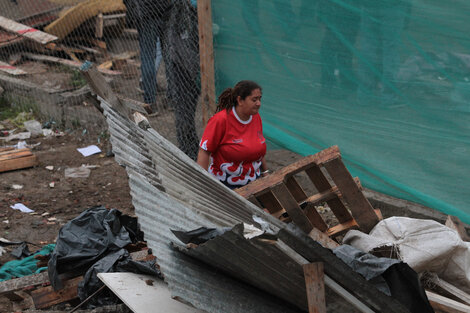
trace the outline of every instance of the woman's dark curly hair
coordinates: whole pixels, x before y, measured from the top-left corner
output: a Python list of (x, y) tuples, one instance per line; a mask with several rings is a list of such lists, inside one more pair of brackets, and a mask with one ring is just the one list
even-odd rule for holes
[(227, 88), (219, 95), (218, 100), (218, 105), (216, 111), (216, 113), (224, 109), (229, 110), (233, 107), (237, 105), (237, 101), (238, 95), (243, 100), (252, 93), (253, 90), (258, 89), (262, 90), (261, 86), (259, 86), (255, 81), (244, 80), (239, 82), (232, 88)]

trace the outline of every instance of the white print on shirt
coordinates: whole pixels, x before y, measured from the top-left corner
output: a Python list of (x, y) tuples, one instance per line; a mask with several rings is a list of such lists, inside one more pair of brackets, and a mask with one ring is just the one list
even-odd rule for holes
[(241, 186), (245, 185), (249, 182), (254, 181), (260, 174), (261, 161), (253, 161), (252, 164), (252, 168), (249, 168), (248, 172), (245, 174), (244, 179), (239, 179), (243, 172), (243, 162), (241, 162), (237, 168), (233, 172), (229, 168), (235, 164), (229, 162), (221, 164), (220, 169), (222, 173), (221, 175), (214, 173), (210, 169), (210, 171), (215, 177), (221, 181), (226, 181), (230, 185), (237, 186)]
[(203, 143), (201, 139), (200, 147), (204, 150), (207, 151), (207, 144), (208, 140), (205, 140)]

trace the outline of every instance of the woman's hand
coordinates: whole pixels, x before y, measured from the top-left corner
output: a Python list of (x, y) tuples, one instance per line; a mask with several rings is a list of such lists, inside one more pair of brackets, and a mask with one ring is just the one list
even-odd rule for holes
[(269, 170), (264, 170), (266, 171), (263, 171), (259, 174), (261, 174), (261, 177), (265, 177), (269, 175), (270, 173), (271, 175), (271, 171)]

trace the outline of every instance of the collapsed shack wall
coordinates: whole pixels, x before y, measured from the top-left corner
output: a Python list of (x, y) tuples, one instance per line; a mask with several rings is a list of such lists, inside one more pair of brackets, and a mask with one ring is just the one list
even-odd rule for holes
[[(233, 226), (237, 223), (244, 222), (261, 227), (253, 218), (254, 214), (261, 216), (273, 231), (278, 231), (287, 225), (255, 206), (237, 194), (229, 190), (218, 182), (186, 155), (143, 122), (139, 123), (140, 127), (115, 111), (110, 103), (100, 100), (108, 123), (113, 147), (118, 163), (126, 167), (134, 206), (149, 247), (153, 250), (173, 296), (178, 297), (201, 309), (211, 312), (302, 312), (291, 304), (282, 301), (278, 298), (228, 276), (196, 260), (184, 256), (170, 247), (170, 243), (176, 239), (170, 229), (181, 230), (195, 229), (202, 226), (211, 227)], [(343, 281), (346, 276), (353, 280), (351, 284), (344, 283), (371, 306), (383, 312), (402, 312), (408, 312), (395, 300), (382, 294), (360, 276), (348, 269), (328, 251), (310, 238), (306, 250), (311, 250), (308, 259), (311, 263), (319, 258), (326, 264), (336, 264), (328, 269), (337, 281)], [(116, 97), (109, 97), (112, 101), (118, 107), (122, 105)], [(294, 242), (302, 239), (292, 234)], [(338, 264), (341, 268), (336, 272)], [(298, 242), (300, 250), (302, 244)]]
[[(252, 287), (240, 282), (212, 269), (207, 266), (172, 249), (168, 244), (175, 238), (169, 229), (190, 229), (202, 226), (215, 227), (234, 225), (237, 220), (249, 221), (252, 214), (244, 214), (242, 208), (238, 219), (224, 212), (216, 213), (213, 202), (216, 197), (208, 195), (206, 200), (198, 196), (194, 186), (205, 183), (213, 188), (213, 193), (217, 196), (223, 187), (201, 170), (196, 172), (194, 179), (186, 183), (182, 182), (185, 171), (184, 163), (180, 173), (169, 168), (165, 170), (165, 162), (178, 161), (174, 153), (180, 153), (177, 148), (168, 143), (155, 132), (144, 131), (121, 117), (102, 100), (102, 105), (109, 126), (113, 148), (118, 162), (126, 167), (134, 205), (141, 227), (145, 234), (148, 245), (153, 251), (173, 295), (191, 303), (195, 306), (209, 312), (300, 312), (289, 305)], [(183, 205), (184, 200), (195, 198), (206, 204), (207, 208), (201, 206), (196, 209), (191, 209)], [(240, 197), (234, 194), (224, 204), (237, 215), (236, 203), (241, 201)], [(153, 147), (144, 136), (149, 136), (154, 143)], [(190, 168), (198, 166), (188, 162)], [(154, 153), (159, 149), (161, 153)]]
[(104, 117), (95, 107), (96, 99), (92, 96), (88, 85), (82, 88), (74, 91), (58, 91), (51, 88), (46, 88), (34, 83), (0, 74), (0, 85), (4, 90), (1, 96), (9, 100), (13, 106), (18, 106), (27, 110), (32, 110), (36, 111), (41, 119), (48, 120), (52, 119), (61, 126), (68, 128), (72, 128), (83, 127), (88, 129), (92, 129), (98, 132), (106, 130), (106, 126)]

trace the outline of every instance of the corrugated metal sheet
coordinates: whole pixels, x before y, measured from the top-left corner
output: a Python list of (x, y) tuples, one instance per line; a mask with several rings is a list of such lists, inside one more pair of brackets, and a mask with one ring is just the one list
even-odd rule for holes
[(241, 222), (256, 224), (252, 219), (253, 213), (261, 216), (270, 223), (276, 231), (283, 223), (267, 214), (218, 182), (172, 144), (152, 129), (144, 130), (115, 112), (106, 101), (100, 98), (109, 128), (114, 153), (118, 162), (126, 167), (134, 206), (149, 247), (154, 251), (166, 280), (174, 296), (179, 297), (208, 312), (301, 312), (287, 303), (239, 281), (231, 278), (210, 267), (171, 248), (170, 243), (176, 239), (169, 229), (185, 230), (194, 229), (201, 226), (212, 227), (233, 226)]
[(302, 309), (308, 311), (305, 282), (304, 277), (303, 270), (300, 264), (291, 259), (283, 250), (278, 248), (280, 242), (275, 239), (266, 239), (262, 237), (256, 237), (251, 239), (247, 239), (243, 236), (244, 224), (239, 224), (230, 230), (198, 246), (191, 248), (179, 247), (183, 252), (217, 268), (221, 269), (229, 274), (270, 293), (293, 304)]

